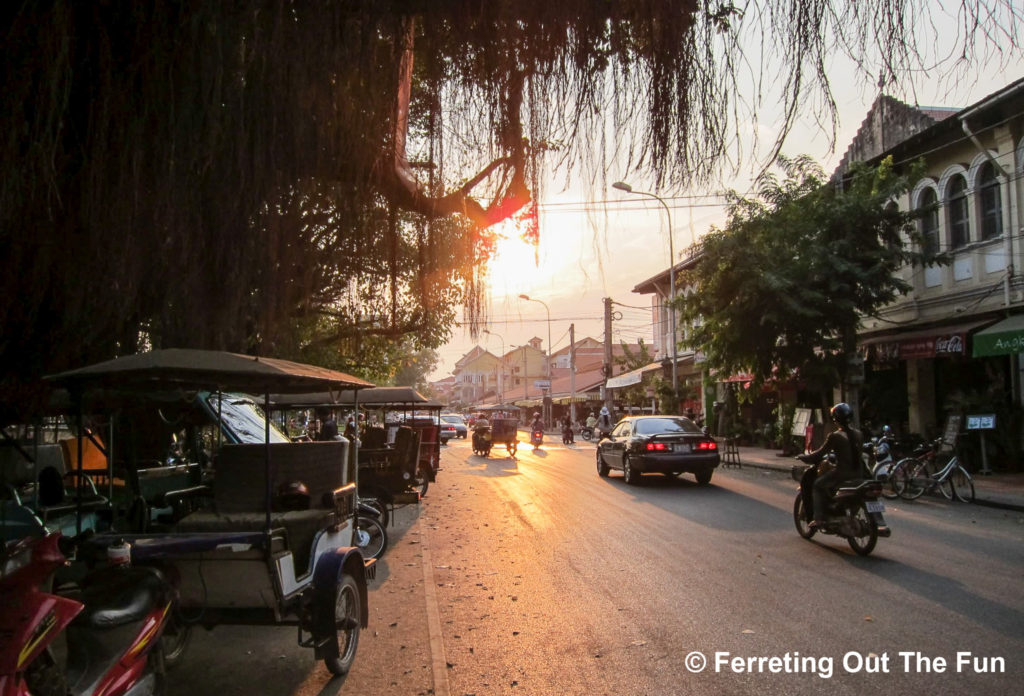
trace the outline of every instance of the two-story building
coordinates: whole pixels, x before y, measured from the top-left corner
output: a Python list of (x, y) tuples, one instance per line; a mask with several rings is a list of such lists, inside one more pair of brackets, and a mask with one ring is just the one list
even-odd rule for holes
[(901, 209), (919, 211), (918, 240), (905, 239), (905, 243), (923, 245), (946, 256), (947, 263), (901, 269), (900, 274), (912, 290), (874, 316), (864, 318), (858, 339), (865, 362), (865, 382), (862, 392), (862, 420), (879, 425), (884, 422), (916, 433), (933, 434), (943, 427), (948, 414), (977, 412), (1000, 414), (997, 424), (1005, 433), (1022, 404), (1018, 336), (1024, 307), (1024, 280), (1016, 270), (1024, 267), (1021, 175), (1024, 171), (1024, 83), (1022, 79), (964, 109), (916, 108), (884, 95), (876, 100), (833, 178), (840, 183), (852, 160), (876, 164), (888, 155), (902, 172), (918, 161), (924, 161), (924, 173), (896, 203)]

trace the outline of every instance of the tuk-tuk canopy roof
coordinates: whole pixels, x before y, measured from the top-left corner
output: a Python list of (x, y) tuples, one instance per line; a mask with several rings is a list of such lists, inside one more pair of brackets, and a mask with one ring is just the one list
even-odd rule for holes
[(372, 383), (344, 373), (316, 366), (275, 358), (257, 357), (229, 352), (189, 349), (165, 349), (121, 357), (47, 377), (53, 384), (75, 391), (103, 388), (132, 389), (165, 389), (169, 387), (190, 390), (203, 389), (262, 393), (273, 392), (287, 393), (306, 392), (317, 389), (344, 390), (349, 394), (356, 390), (372, 387)]
[[(312, 408), (320, 406), (328, 407), (333, 406), (350, 407), (355, 405), (356, 398), (354, 390), (345, 391), (287, 394), (274, 393), (270, 395), (270, 406), (277, 409), (290, 408)], [(413, 405), (431, 407), (431, 402), (412, 387), (405, 386), (389, 386), (385, 387), (374, 387), (363, 389), (358, 392), (358, 405), (368, 407)]]

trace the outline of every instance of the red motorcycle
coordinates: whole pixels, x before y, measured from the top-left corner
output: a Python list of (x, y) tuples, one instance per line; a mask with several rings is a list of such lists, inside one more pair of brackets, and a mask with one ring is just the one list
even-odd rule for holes
[[(53, 590), (55, 572), (66, 566), (84, 535), (63, 538), (58, 531), (43, 537), (29, 537), (0, 549), (0, 591), (5, 609), (0, 614), (0, 696), (112, 696), (161, 694), (164, 690), (164, 666), (161, 636), (171, 612), (174, 591), (160, 570), (150, 567), (132, 567), (124, 554), (115, 563), (91, 572), (76, 584)], [(58, 664), (52, 648), (55, 640), (66, 630), (67, 665)]]

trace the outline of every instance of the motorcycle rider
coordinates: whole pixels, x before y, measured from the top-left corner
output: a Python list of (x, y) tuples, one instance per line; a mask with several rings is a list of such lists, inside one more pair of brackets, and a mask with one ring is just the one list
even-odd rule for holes
[(539, 412), (535, 412), (533, 415), (533, 419), (531, 423), (531, 431), (544, 431), (544, 424)]
[(591, 411), (588, 416), (585, 422), (587, 428), (589, 428), (593, 432), (597, 425), (597, 419), (593, 411)]
[(830, 433), (821, 447), (813, 452), (799, 455), (799, 460), (813, 464), (819, 464), (830, 452), (835, 454), (836, 466), (831, 470), (816, 477), (813, 486), (813, 503), (814, 519), (811, 523), (811, 528), (824, 526), (826, 518), (826, 508), (834, 487), (846, 480), (859, 477), (862, 466), (860, 456), (862, 451), (863, 439), (861, 432), (852, 426), (853, 409), (847, 404), (842, 402), (834, 405), (830, 411), (831, 417), (837, 429)]

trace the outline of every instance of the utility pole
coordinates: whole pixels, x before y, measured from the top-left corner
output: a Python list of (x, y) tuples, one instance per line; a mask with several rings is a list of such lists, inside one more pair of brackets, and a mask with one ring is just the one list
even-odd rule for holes
[(613, 303), (611, 298), (603, 298), (604, 306), (604, 363), (603, 367), (604, 379), (604, 383), (602, 386), (602, 399), (610, 414), (612, 411), (612, 407), (610, 395), (608, 391), (607, 384), (608, 378), (612, 376), (612, 305)]
[(576, 407), (575, 398), (576, 394), (575, 383), (575, 350), (574, 327), (574, 323), (571, 323), (569, 329), (570, 350), (569, 355), (570, 381), (570, 419), (572, 423), (576, 423)]

